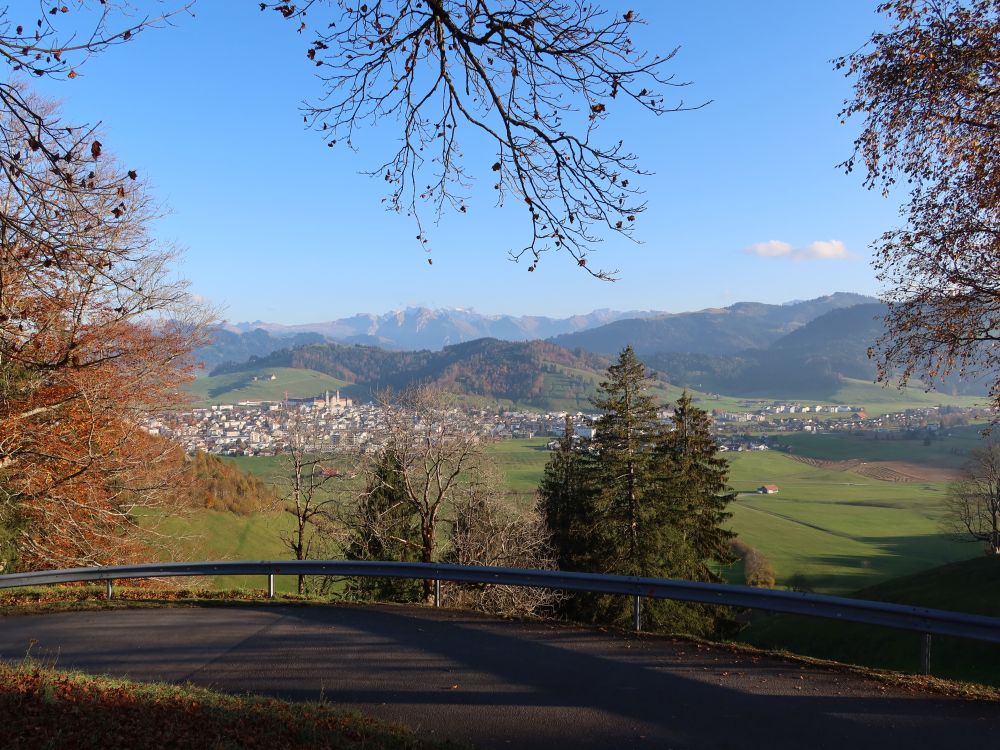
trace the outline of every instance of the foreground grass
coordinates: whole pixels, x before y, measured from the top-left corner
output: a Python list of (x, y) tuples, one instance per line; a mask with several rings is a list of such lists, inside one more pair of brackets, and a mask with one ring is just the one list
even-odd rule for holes
[(195, 687), (136, 683), (124, 680), (53, 671), (26, 662), (20, 665), (0, 664), (0, 746), (7, 748), (65, 747), (70, 748), (128, 748), (163, 747), (201, 749), (232, 748), (319, 748), (368, 749), (427, 748), (452, 746), (423, 741), (411, 732), (317, 703), (292, 703), (260, 697), (226, 695)]
[[(795, 653), (878, 668), (913, 672), (919, 668), (920, 634), (886, 628), (786, 615), (775, 615), (755, 621), (743, 634), (743, 640), (755, 646), (768, 649), (784, 649)], [(1000, 560), (980, 556), (975, 558), (892, 580), (855, 592), (854, 597), (1000, 617)], [(931, 672), (937, 676), (1000, 687), (1000, 645), (936, 636), (932, 639)]]

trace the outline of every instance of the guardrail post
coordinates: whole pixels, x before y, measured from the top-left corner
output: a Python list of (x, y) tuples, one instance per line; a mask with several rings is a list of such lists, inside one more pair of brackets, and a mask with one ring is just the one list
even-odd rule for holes
[(271, 599), (275, 598), (275, 589), (274, 574), (270, 573), (268, 576), (268, 598)]
[(634, 628), (637, 633), (641, 631), (641, 599), (639, 595), (635, 595), (633, 602), (633, 616)]
[(110, 578), (106, 580), (106, 596), (107, 600), (111, 600), (113, 595), (112, 580)]
[(435, 579), (434, 607), (439, 608), (441, 605), (441, 579)]
[(931, 634), (927, 633), (923, 633), (921, 637), (921, 673), (925, 675), (931, 675)]

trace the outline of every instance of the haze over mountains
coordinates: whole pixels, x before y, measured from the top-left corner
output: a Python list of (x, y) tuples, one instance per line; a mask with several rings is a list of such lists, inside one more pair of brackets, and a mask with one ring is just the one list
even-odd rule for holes
[[(368, 320), (380, 340), (388, 339), (392, 347), (334, 341), (306, 326), (259, 328), (241, 333), (231, 329), (219, 329), (215, 344), (198, 352), (213, 375), (226, 377), (219, 387), (226, 391), (233, 382), (257, 382), (271, 371), (285, 368), (314, 371), (335, 379), (355, 398), (367, 398), (373, 390), (388, 386), (399, 388), (415, 383), (432, 384), (458, 394), (544, 409), (587, 408), (608, 365), (626, 344), (632, 344), (650, 369), (657, 373), (658, 389), (685, 387), (703, 392), (739, 396), (834, 400), (846, 383), (871, 383), (877, 373), (866, 352), (882, 332), (883, 303), (863, 295), (840, 293), (816, 299), (779, 305), (744, 302), (720, 309), (599, 321), (626, 314), (606, 311), (561, 320), (482, 316), (466, 311), (407, 310), (390, 316), (356, 316), (348, 320)], [(525, 331), (580, 325), (585, 319), (595, 323), (594, 327), (540, 340), (524, 341)], [(984, 393), (983, 383), (950, 381), (942, 389), (955, 395)], [(506, 331), (515, 341), (483, 336), (456, 344), (444, 344), (447, 339), (485, 330)], [(436, 345), (401, 351), (402, 343), (413, 340), (433, 341)], [(317, 329), (336, 330), (341, 321), (316, 325)]]
[(234, 332), (243, 333), (262, 330), (276, 336), (307, 333), (319, 334), (339, 343), (371, 345), (400, 350), (439, 349), (445, 346), (482, 338), (518, 341), (545, 339), (562, 334), (584, 330), (622, 319), (638, 319), (665, 314), (654, 311), (617, 311), (604, 309), (564, 318), (536, 316), (486, 315), (463, 309), (430, 309), (422, 307), (412, 307), (379, 315), (364, 313), (332, 321), (295, 325), (285, 325), (261, 322), (238, 323), (231, 327)]
[[(883, 305), (867, 296), (841, 293), (817, 299), (778, 305), (743, 302), (725, 308), (650, 317), (625, 318), (542, 341), (505, 340), (485, 336), (467, 342), (403, 351), (394, 347), (332, 341), (317, 331), (303, 331), (304, 326), (257, 329), (242, 333), (220, 328), (214, 345), (199, 352), (213, 375), (227, 376), (218, 386), (226, 391), (232, 382), (257, 382), (270, 371), (289, 368), (314, 371), (342, 382), (355, 398), (366, 398), (373, 389), (418, 383), (433, 384), (459, 394), (541, 408), (586, 408), (609, 363), (626, 344), (632, 344), (660, 381), (659, 388), (686, 387), (704, 392), (743, 396), (833, 400), (846, 382), (873, 382), (876, 370), (866, 351), (882, 332)], [(383, 316), (355, 316), (379, 322), (379, 332), (395, 331), (394, 346), (414, 336), (440, 343), (443, 338), (467, 334), (480, 324), (501, 326), (497, 319), (462, 311), (401, 311), (389, 325)], [(550, 328), (613, 317), (619, 313), (601, 311), (591, 315), (544, 323)], [(953, 394), (982, 393), (982, 384), (951, 382), (944, 389)], [(522, 338), (526, 328), (513, 325), (530, 319), (506, 317), (509, 335)]]
[(328, 340), (343, 344), (362, 344), (403, 351), (439, 350), (446, 346), (482, 338), (516, 341), (548, 339), (565, 348), (579, 348), (615, 356), (629, 342), (642, 354), (664, 351), (727, 354), (751, 348), (761, 348), (830, 310), (876, 301), (872, 298), (852, 293), (838, 293), (821, 298), (778, 305), (743, 302), (726, 307), (679, 313), (600, 310), (559, 319), (540, 316), (483, 315), (467, 310), (432, 310), (425, 308), (410, 308), (381, 315), (363, 314), (326, 322), (290, 326), (260, 322), (244, 323), (217, 328), (214, 344), (195, 353), (208, 370), (224, 362), (241, 362), (252, 356), (264, 356), (279, 349)]

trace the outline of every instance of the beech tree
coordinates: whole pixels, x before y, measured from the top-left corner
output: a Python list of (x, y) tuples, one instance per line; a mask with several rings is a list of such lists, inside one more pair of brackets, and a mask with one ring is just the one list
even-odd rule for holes
[(206, 319), (191, 305), (183, 284), (170, 279), (171, 249), (153, 242), (147, 227), (157, 211), (138, 172), (119, 165), (110, 156), (96, 127), (63, 123), (55, 106), (36, 96), (16, 76), (72, 79), (90, 56), (167, 20), (170, 16), (128, 17), (118, 5), (78, 3), (37, 7), (36, 13), (6, 6), (0, 11), (0, 56), (12, 73), (0, 86), (0, 524), (5, 530), (4, 562), (26, 567), (120, 562), (140, 553), (149, 528), (138, 524), (141, 507), (169, 505), (184, 463), (170, 444), (147, 434), (142, 423), (153, 410), (169, 407), (190, 369), (185, 357), (199, 342)]
[[(17, 555), (21, 566), (48, 566), (119, 561), (136, 552), (137, 508), (167, 503), (182, 462), (168, 443), (146, 434), (142, 423), (149, 415), (178, 401), (178, 387), (191, 373), (186, 357), (201, 338), (207, 319), (191, 304), (184, 285), (170, 277), (171, 248), (156, 244), (147, 231), (156, 210), (136, 172), (121, 168), (105, 153), (92, 133), (69, 153), (43, 129), (8, 111), (0, 114), (0, 132), (14, 162), (0, 167), (0, 511), (4, 525), (15, 528)], [(18, 99), (60, 133), (56, 109), (17, 87)], [(53, 166), (52, 154), (59, 154), (58, 166)]]
[[(677, 50), (650, 57), (634, 44), (633, 35), (641, 20), (633, 10), (607, 11), (579, 0), (333, 0), (300, 2), (260, 2), (261, 10), (273, 10), (292, 22), (308, 41), (305, 55), (315, 67), (323, 88), (320, 98), (305, 107), (305, 122), (321, 131), (329, 147), (354, 147), (358, 132), (391, 119), (399, 128), (398, 147), (370, 172), (387, 183), (387, 208), (416, 218), (419, 242), (430, 251), (425, 214), (440, 216), (445, 209), (467, 213), (470, 182), (475, 173), (489, 174), (499, 205), (509, 200), (523, 207), (529, 229), (525, 243), (510, 250), (514, 260), (527, 256), (531, 272), (547, 250), (562, 250), (593, 275), (611, 280), (617, 272), (589, 265), (588, 253), (603, 235), (632, 236), (635, 219), (646, 209), (635, 179), (645, 174), (637, 157), (618, 139), (599, 140), (598, 128), (613, 111), (631, 108), (657, 115), (688, 109), (683, 101), (667, 102), (663, 90), (685, 85), (663, 71)], [(485, 140), (493, 154), (484, 164), (466, 165), (459, 138)]]
[(888, 193), (899, 185), (910, 191), (900, 213), (906, 224), (886, 232), (873, 246), (878, 277), (887, 287), (886, 331), (869, 353), (877, 358), (881, 382), (919, 378), (931, 383), (954, 373), (963, 376), (985, 375), (992, 383), (990, 392), (994, 405), (1000, 406), (1000, 175), (1000, 106), (996, 94), (1000, 80), (1000, 8), (994, 0), (892, 0), (878, 6), (892, 24), (890, 31), (877, 33), (858, 51), (837, 61), (837, 66), (855, 78), (855, 91), (840, 115), (863, 119), (854, 154), (843, 164), (849, 172), (860, 163), (867, 170), (865, 185)]

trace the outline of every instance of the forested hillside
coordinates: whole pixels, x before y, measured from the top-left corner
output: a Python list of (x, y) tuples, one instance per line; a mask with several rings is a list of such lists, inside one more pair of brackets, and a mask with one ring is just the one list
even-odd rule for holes
[[(728, 356), (666, 352), (648, 356), (647, 364), (662, 373), (673, 384), (727, 394), (798, 398), (830, 399), (846, 379), (873, 382), (876, 376), (875, 363), (867, 357), (867, 350), (883, 332), (882, 320), (886, 310), (885, 305), (874, 303), (832, 310), (759, 350), (750, 349)], [(963, 381), (952, 377), (939, 390), (952, 395), (976, 395), (985, 393), (985, 385), (979, 381)]]
[(241, 365), (226, 365), (216, 368), (212, 375), (285, 367), (311, 369), (357, 385), (351, 391), (353, 395), (361, 396), (384, 387), (401, 388), (415, 384), (435, 385), (453, 393), (506, 401), (543, 408), (581, 408), (587, 406), (609, 358), (584, 352), (573, 352), (544, 341), (509, 342), (492, 339), (481, 339), (447, 347), (440, 351), (395, 352), (368, 346), (347, 346), (329, 343), (281, 350), (264, 357), (256, 357)]
[(654, 318), (621, 320), (585, 331), (554, 337), (551, 341), (567, 348), (580, 348), (609, 355), (617, 354), (626, 345), (631, 344), (638, 354), (647, 356), (659, 352), (678, 352), (717, 355), (732, 355), (744, 350), (765, 348), (787, 334), (832, 310), (873, 302), (871, 297), (850, 293), (838, 293), (812, 300), (778, 305), (749, 302), (737, 303), (728, 307), (659, 316)]

